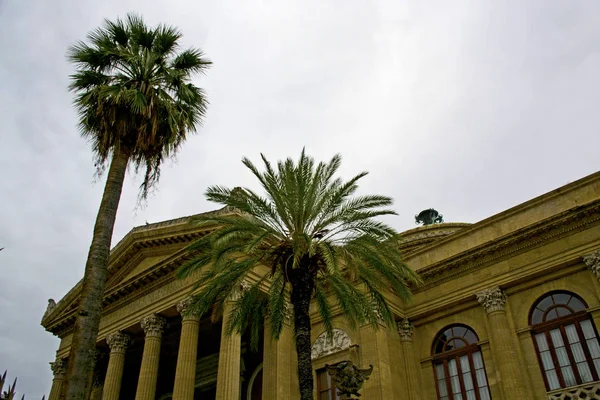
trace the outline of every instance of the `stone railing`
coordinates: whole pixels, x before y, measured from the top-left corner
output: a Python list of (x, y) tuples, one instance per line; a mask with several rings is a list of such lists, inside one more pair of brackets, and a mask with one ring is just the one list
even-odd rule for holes
[(585, 384), (562, 389), (555, 390), (551, 392), (548, 392), (547, 396), (548, 400), (578, 400), (582, 399), (595, 400), (600, 400), (600, 382), (592, 382)]

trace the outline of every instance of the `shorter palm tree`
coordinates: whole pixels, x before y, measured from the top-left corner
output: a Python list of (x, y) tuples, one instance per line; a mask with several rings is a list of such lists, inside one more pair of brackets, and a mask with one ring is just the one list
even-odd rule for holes
[[(303, 150), (297, 163), (290, 158), (275, 167), (262, 155), (266, 171), (262, 172), (246, 157), (243, 162), (259, 181), (266, 193), (266, 198), (247, 188), (228, 189), (220, 186), (209, 187), (206, 193), (208, 199), (237, 211), (233, 213), (209, 214), (195, 218), (194, 223), (210, 228), (210, 232), (189, 247), (194, 257), (180, 269), (180, 277), (186, 277), (201, 270), (191, 312), (207, 313), (215, 306), (216, 312), (222, 312), (223, 304), (239, 286), (246, 275), (266, 265), (270, 271), (237, 298), (227, 327), (228, 333), (251, 331), (251, 345), (257, 346), (263, 319), (268, 315), (274, 340), (278, 338), (282, 330), (288, 302), (292, 305), (298, 363), (299, 386), (302, 400), (313, 399), (313, 383), (311, 353), (311, 324), (308, 307), (314, 299), (329, 335), (333, 329), (333, 305), (338, 305), (352, 327), (368, 323), (376, 327), (381, 319), (390, 325), (395, 321), (386, 297), (392, 293), (407, 301), (410, 297), (409, 285), (419, 282), (418, 276), (404, 264), (395, 242), (397, 231), (375, 218), (396, 213), (388, 208), (392, 203), (392, 198), (378, 195), (353, 196), (365, 171), (346, 182), (334, 177), (341, 164), (341, 157), (337, 154), (329, 162), (316, 164)], [(267, 287), (266, 296), (260, 289)]]

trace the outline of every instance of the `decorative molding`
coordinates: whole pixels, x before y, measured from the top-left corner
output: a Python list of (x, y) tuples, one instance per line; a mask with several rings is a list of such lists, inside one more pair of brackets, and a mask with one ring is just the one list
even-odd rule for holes
[(583, 259), (584, 262), (591, 271), (600, 282), (600, 250), (597, 250), (592, 253), (584, 256)]
[(190, 306), (191, 306), (193, 302), (193, 297), (189, 297), (181, 301), (176, 304), (176, 308), (178, 312), (182, 317), (183, 322), (184, 321), (189, 320), (194, 320), (198, 321), (200, 318), (199, 314), (198, 314), (194, 312), (189, 312), (188, 310)]
[(68, 364), (67, 365), (67, 360), (64, 358), (57, 358), (55, 362), (50, 362), (49, 364), (54, 376), (54, 379), (62, 379), (66, 372)]
[(506, 302), (506, 296), (502, 290), (498, 287), (486, 289), (475, 294), (477, 300), (484, 308), (488, 314), (498, 311), (504, 311)]
[(244, 281), (243, 281), (238, 285), (234, 286), (230, 294), (230, 300), (234, 301), (239, 299), (243, 294), (250, 290), (251, 286), (248, 282)]
[(166, 323), (166, 319), (156, 314), (152, 314), (143, 318), (140, 322), (141, 326), (145, 333), (146, 337), (161, 337), (165, 327)]
[(596, 399), (600, 399), (600, 383), (596, 382), (589, 383), (572, 387), (560, 389), (550, 392), (546, 395), (548, 400), (565, 400)]
[(120, 331), (109, 334), (106, 340), (112, 354), (113, 353), (125, 353), (128, 346), (131, 340), (130, 336)]
[(351, 340), (348, 334), (344, 331), (340, 329), (333, 329), (331, 338), (325, 331), (316, 339), (312, 346), (311, 353), (311, 359), (316, 359), (330, 354), (348, 349), (351, 345)]
[(412, 337), (414, 330), (414, 325), (406, 318), (402, 319), (404, 320), (398, 322), (397, 324), (398, 332), (402, 341), (412, 341)]
[(56, 308), (56, 303), (54, 299), (50, 298), (48, 301), (47, 307), (43, 315), (42, 320), (45, 320)]

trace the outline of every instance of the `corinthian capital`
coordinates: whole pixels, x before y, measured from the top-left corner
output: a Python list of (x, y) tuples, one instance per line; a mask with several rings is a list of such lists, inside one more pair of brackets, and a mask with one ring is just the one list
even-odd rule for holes
[(497, 311), (503, 311), (505, 308), (506, 296), (503, 292), (498, 286), (494, 288), (489, 288), (477, 293), (476, 294), (477, 301), (482, 305), (488, 314)]
[(251, 286), (248, 282), (244, 281), (243, 280), (240, 284), (235, 286), (231, 292), (230, 297), (231, 300), (238, 300), (242, 294), (248, 291), (251, 287)]
[(185, 299), (176, 304), (176, 308), (182, 317), (182, 320), (199, 320), (200, 316), (195, 313), (189, 311), (190, 307), (193, 302), (193, 301), (192, 297), (189, 297)]
[(152, 336), (156, 336), (160, 337), (162, 335), (166, 322), (165, 318), (161, 317), (156, 314), (152, 314), (143, 318), (140, 322), (141, 326), (145, 333), (147, 337)]
[(130, 342), (130, 336), (122, 332), (118, 331), (109, 335), (106, 340), (109, 347), (112, 353), (125, 353), (127, 347)]
[(411, 341), (414, 329), (414, 327), (412, 323), (406, 318), (403, 319), (403, 320), (397, 323), (398, 331), (399, 334), (402, 341)]
[(50, 362), (50, 366), (53, 373), (55, 379), (62, 379), (62, 378), (66, 372), (67, 368), (67, 360), (64, 358), (57, 358), (54, 362)]
[(600, 250), (597, 250), (592, 253), (587, 255), (582, 258), (584, 262), (591, 271), (596, 277), (599, 281), (600, 279)]

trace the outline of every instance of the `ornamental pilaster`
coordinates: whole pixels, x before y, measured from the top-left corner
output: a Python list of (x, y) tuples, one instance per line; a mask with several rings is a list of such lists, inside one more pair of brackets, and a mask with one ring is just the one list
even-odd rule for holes
[(506, 296), (502, 290), (498, 287), (486, 289), (476, 293), (477, 301), (484, 307), (485, 311), (489, 314), (500, 311), (504, 311), (506, 302)]
[(402, 319), (404, 320), (398, 322), (397, 324), (398, 332), (402, 341), (412, 341), (412, 336), (414, 331), (414, 327), (412, 323), (406, 318)]
[(583, 256), (583, 260), (586, 265), (594, 275), (596, 279), (600, 281), (600, 250), (596, 250), (590, 254)]

